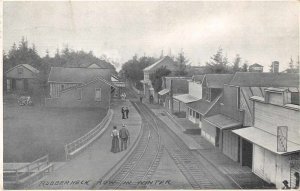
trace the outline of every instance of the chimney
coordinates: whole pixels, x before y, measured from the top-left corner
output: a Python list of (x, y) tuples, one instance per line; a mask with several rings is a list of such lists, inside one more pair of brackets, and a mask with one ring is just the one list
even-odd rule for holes
[(272, 72), (275, 73), (279, 73), (279, 62), (277, 61), (273, 61), (272, 64)]

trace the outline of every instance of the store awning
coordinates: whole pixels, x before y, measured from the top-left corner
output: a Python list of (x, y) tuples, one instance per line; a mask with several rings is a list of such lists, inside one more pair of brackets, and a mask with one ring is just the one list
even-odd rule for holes
[(217, 114), (204, 119), (205, 120), (210, 123), (219, 128), (223, 130), (238, 127), (242, 125), (242, 122), (240, 122), (231, 118), (221, 114)]
[(249, 128), (245, 128), (234, 130), (232, 130), (232, 132), (249, 141), (266, 149), (274, 153), (279, 154), (287, 154), (293, 152), (299, 151), (300, 149), (300, 145), (297, 144), (289, 141), (287, 141), (287, 152), (277, 152), (277, 136), (267, 132), (255, 127), (247, 127)]
[(164, 95), (170, 92), (170, 90), (168, 89), (164, 89), (158, 92), (159, 95)]
[(179, 95), (173, 96), (173, 98), (184, 103), (188, 103), (193, 102), (200, 100), (199, 98), (196, 98), (192, 96), (189, 94), (181, 94)]

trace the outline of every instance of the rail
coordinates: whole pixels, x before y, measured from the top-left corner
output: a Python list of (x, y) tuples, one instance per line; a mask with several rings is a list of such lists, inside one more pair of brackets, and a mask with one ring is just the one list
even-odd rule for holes
[(66, 160), (69, 160), (72, 155), (85, 148), (97, 138), (103, 128), (106, 124), (111, 118), (112, 114), (112, 109), (108, 110), (107, 114), (99, 124), (87, 133), (79, 138), (65, 145), (65, 150)]
[(29, 164), (23, 166), (16, 169), (4, 169), (4, 181), (12, 183), (18, 183), (25, 179), (34, 173), (38, 172), (44, 168), (49, 166), (49, 156), (47, 155), (44, 156), (34, 161)]

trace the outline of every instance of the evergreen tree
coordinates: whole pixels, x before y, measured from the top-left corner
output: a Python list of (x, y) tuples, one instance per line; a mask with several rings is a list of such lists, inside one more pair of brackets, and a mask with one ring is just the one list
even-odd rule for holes
[(175, 76), (183, 76), (187, 75), (187, 73), (186, 69), (187, 65), (189, 62), (189, 60), (185, 57), (183, 52), (179, 53), (175, 63), (176, 63), (177, 69), (175, 72)]
[(230, 72), (228, 66), (227, 67), (228, 61), (228, 60), (226, 56), (223, 56), (223, 52), (222, 48), (219, 48), (216, 54), (211, 57), (209, 62), (206, 63), (205, 73), (228, 73)]
[(237, 72), (241, 70), (240, 66), (241, 60), (241, 58), (239, 54), (237, 54), (235, 60), (234, 58), (233, 67), (233, 72)]

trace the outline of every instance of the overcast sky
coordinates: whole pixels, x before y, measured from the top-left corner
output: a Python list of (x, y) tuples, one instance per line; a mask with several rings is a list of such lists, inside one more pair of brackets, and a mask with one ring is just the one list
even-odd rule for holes
[(136, 53), (140, 56), (159, 56), (162, 49), (166, 55), (170, 52), (175, 56), (182, 49), (193, 65), (204, 64), (221, 46), (231, 62), (237, 53), (242, 57), (243, 61), (248, 60), (250, 64), (257, 63), (265, 66), (263, 71), (268, 71), (270, 63), (277, 59), (280, 63), (280, 70), (287, 68), (291, 55), (296, 61), (299, 53), (299, 10), (297, 1), (285, 2), (213, 2), (209, 1), (191, 2), (77, 2), (68, 1), (64, 2), (4, 2), (4, 37), (3, 44), (4, 50), (8, 51), (14, 42), (18, 43), (23, 35), (30, 43), (34, 43), (40, 55), (44, 57), (47, 48), (52, 56), (57, 48), (62, 48), (66, 45), (75, 50), (93, 51), (96, 56), (106, 55), (119, 63), (124, 63)]

